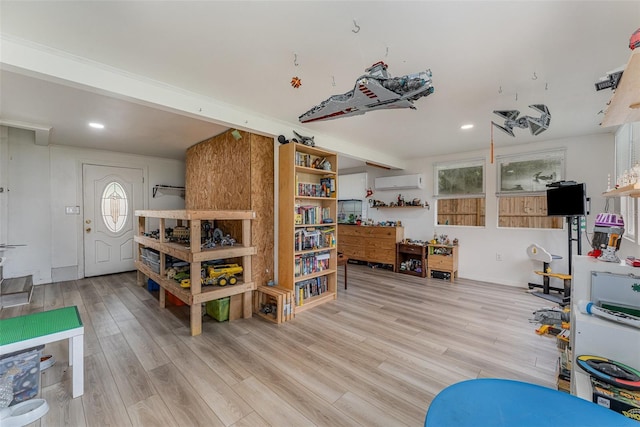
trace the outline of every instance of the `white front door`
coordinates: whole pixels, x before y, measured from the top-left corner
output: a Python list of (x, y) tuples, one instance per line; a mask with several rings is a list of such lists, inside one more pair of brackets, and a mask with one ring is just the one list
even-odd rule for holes
[(116, 273), (134, 270), (135, 251), (134, 236), (135, 227), (134, 210), (143, 208), (143, 173), (141, 169), (83, 164), (83, 185), (84, 219), (83, 224), (85, 277)]

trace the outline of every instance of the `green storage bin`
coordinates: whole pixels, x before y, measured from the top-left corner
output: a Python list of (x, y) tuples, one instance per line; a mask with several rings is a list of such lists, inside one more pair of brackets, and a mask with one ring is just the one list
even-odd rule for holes
[(206, 313), (215, 319), (220, 322), (226, 321), (229, 319), (230, 297), (227, 297), (219, 299), (206, 302)]

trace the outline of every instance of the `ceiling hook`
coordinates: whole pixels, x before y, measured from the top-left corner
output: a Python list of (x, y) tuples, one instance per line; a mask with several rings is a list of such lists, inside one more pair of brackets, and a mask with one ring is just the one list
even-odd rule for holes
[(500, 94), (502, 94), (502, 88), (500, 85), (498, 92)]
[(388, 57), (389, 52), (389, 48), (387, 45), (386, 50), (385, 57)]
[(332, 86), (334, 87), (336, 86), (335, 77), (336, 76), (332, 76)]
[(297, 61), (297, 55), (298, 54), (294, 53), (294, 66), (298, 67), (297, 66), (299, 65)]
[(545, 83), (545, 91), (548, 90), (548, 83)]
[(358, 34), (360, 30), (360, 26), (358, 26), (358, 25), (355, 19), (354, 18), (353, 22), (355, 29), (352, 29), (352, 32)]
[(534, 73), (533, 71), (533, 75), (532, 80), (537, 80), (538, 78), (535, 71)]
[(519, 100), (518, 99), (518, 94), (516, 91), (515, 97), (515, 101)]

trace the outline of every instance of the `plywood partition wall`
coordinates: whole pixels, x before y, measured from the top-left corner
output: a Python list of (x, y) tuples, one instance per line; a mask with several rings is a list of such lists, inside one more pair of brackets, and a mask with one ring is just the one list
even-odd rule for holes
[[(239, 131), (241, 138), (237, 139), (228, 131), (197, 144), (189, 148), (186, 155), (185, 200), (186, 209), (254, 210), (257, 218), (251, 224), (252, 246), (256, 247), (258, 254), (252, 257), (252, 270), (253, 280), (257, 286), (262, 285), (274, 278), (274, 142), (272, 138)], [(221, 223), (216, 224), (224, 231), (235, 237), (242, 235), (238, 222)], [(234, 318), (233, 311), (236, 304), (232, 304), (231, 318)]]

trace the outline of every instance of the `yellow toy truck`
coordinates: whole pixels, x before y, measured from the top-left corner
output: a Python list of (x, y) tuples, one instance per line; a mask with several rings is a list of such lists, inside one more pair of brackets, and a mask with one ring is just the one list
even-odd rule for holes
[(237, 284), (238, 278), (235, 276), (243, 273), (243, 267), (237, 264), (220, 264), (207, 267), (207, 275), (203, 280), (203, 285), (212, 285), (225, 286), (228, 284), (232, 285)]

